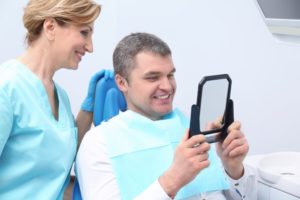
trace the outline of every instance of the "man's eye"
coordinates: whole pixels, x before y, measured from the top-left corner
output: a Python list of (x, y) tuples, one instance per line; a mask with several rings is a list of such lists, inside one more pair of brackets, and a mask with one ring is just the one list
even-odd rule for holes
[(146, 79), (150, 81), (154, 81), (158, 79), (158, 77), (156, 76), (152, 76), (150, 77), (146, 77)]

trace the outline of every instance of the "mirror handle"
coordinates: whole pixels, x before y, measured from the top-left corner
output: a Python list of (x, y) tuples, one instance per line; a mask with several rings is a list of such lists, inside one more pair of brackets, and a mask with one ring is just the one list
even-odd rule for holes
[(231, 99), (229, 99), (228, 104), (227, 110), (225, 118), (224, 129), (221, 133), (220, 136), (221, 141), (222, 141), (226, 138), (228, 134), (227, 130), (230, 125), (234, 122), (234, 107), (233, 100)]
[(200, 111), (200, 107), (196, 105), (192, 105), (191, 110), (190, 127), (189, 133), (189, 137), (191, 137), (195, 135), (199, 134), (200, 131), (199, 122)]

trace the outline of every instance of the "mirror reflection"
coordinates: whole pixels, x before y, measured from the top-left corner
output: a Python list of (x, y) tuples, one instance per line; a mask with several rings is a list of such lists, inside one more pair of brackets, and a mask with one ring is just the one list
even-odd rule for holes
[(228, 74), (221, 74), (219, 75), (205, 76), (200, 82), (198, 86), (197, 100), (196, 104), (192, 105), (191, 110), (191, 114), (189, 136), (191, 137), (198, 134), (204, 134), (207, 142), (212, 143), (225, 139), (227, 135), (227, 130), (228, 126), (232, 123), (234, 119), (233, 108), (233, 102), (230, 98), (231, 84), (231, 80)]
[[(218, 79), (216, 80), (210, 80), (206, 81), (204, 85), (203, 85), (201, 101), (199, 122), (200, 126), (200, 132), (211, 131), (212, 126), (209, 126), (209, 123), (215, 122), (217, 120), (222, 121), (222, 126), (224, 125), (224, 116), (226, 108), (228, 92), (229, 83), (227, 79)], [(218, 129), (222, 128), (222, 127), (218, 127)]]

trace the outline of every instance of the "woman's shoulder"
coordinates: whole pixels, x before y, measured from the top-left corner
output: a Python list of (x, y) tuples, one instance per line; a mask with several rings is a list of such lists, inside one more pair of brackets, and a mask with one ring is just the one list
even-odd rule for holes
[(10, 60), (9, 60), (1, 64), (0, 65), (0, 86), (9, 83), (13, 81), (17, 78), (19, 73), (21, 73), (20, 67), (21, 63), (14, 59)]
[(20, 64), (16, 59), (10, 59), (12, 60), (8, 60), (4, 62), (1, 64), (0, 65), (0, 73), (1, 71), (0, 75), (2, 75), (0, 76), (7, 75), (7, 73), (11, 73), (15, 71), (16, 71), (16, 70)]

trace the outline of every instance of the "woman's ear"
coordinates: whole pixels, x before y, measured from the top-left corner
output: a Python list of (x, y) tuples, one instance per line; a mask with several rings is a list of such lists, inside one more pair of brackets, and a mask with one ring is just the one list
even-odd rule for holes
[(57, 24), (57, 23), (54, 18), (49, 18), (45, 19), (45, 20), (43, 24), (43, 30), (48, 40), (53, 41), (55, 38), (55, 31)]
[(118, 87), (123, 93), (127, 91), (128, 85), (128, 84), (127, 80), (120, 75), (118, 74), (116, 74), (115, 77), (115, 81)]

